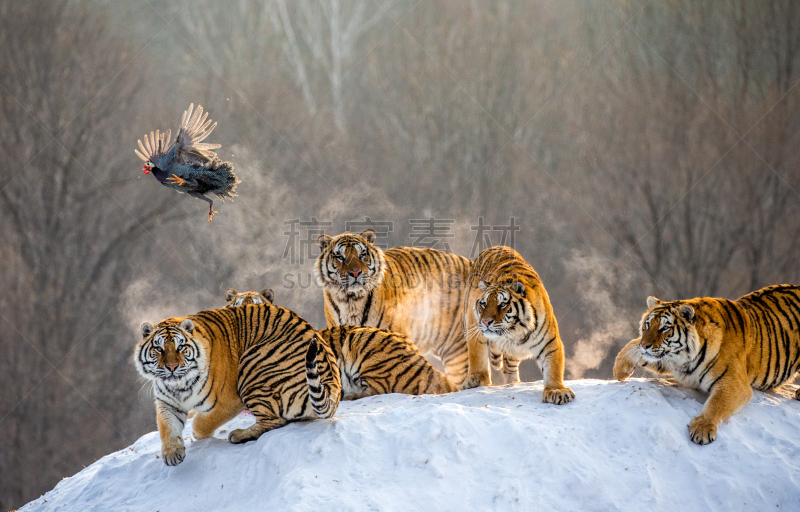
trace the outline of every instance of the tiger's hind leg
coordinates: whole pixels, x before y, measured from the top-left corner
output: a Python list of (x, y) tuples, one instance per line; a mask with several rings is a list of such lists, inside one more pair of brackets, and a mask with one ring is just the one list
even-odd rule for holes
[(249, 427), (244, 429), (237, 429), (230, 432), (228, 438), (231, 443), (238, 444), (258, 439), (264, 433), (270, 430), (281, 427), (289, 423), (280, 417), (274, 416), (263, 415), (251, 410), (256, 418), (256, 423)]
[(238, 444), (258, 439), (263, 434), (268, 431), (288, 424), (288, 421), (280, 416), (280, 397), (277, 393), (271, 392), (259, 392), (263, 390), (257, 390), (249, 392), (245, 391), (242, 396), (242, 400), (246, 408), (252, 413), (256, 420), (255, 424), (245, 429), (237, 429), (230, 432), (228, 438), (231, 443)]
[(515, 384), (521, 382), (519, 374), (519, 366), (521, 361), (512, 357), (507, 356), (503, 356), (503, 364), (504, 384)]

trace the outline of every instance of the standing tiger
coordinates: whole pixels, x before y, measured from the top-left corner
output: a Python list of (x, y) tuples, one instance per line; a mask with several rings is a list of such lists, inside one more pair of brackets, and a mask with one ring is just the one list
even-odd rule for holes
[[(693, 442), (702, 445), (714, 442), (719, 424), (748, 403), (752, 396), (752, 388), (766, 392), (790, 380), (800, 368), (800, 287), (792, 285), (777, 285), (758, 290), (736, 300), (704, 298), (663, 302), (653, 297), (647, 299), (648, 310), (641, 319), (641, 336), (628, 343), (617, 356), (614, 367), (614, 377), (621, 381), (629, 378), (637, 364), (658, 374), (671, 375), (680, 385), (710, 393), (701, 413), (689, 423), (689, 432)], [(800, 389), (794, 396), (800, 400)]]
[(446, 376), (459, 385), (467, 375), (468, 359), (466, 343), (460, 319), (463, 315), (464, 290), (471, 266), (470, 259), (438, 250), (403, 247), (389, 249), (384, 252), (373, 244), (376, 238), (375, 231), (368, 229), (360, 234), (344, 233), (334, 237), (322, 235), (317, 239), (321, 252), (315, 263), (316, 278), (323, 288), (325, 315), (329, 327), (346, 325), (374, 327), (403, 334), (409, 337), (423, 354), (431, 352), (443, 361)]
[(496, 365), (502, 355), (505, 361), (504, 375), (513, 383), (519, 381), (518, 368), (520, 360), (534, 358), (542, 372), (544, 382), (543, 401), (559, 405), (572, 401), (576, 394), (563, 384), (564, 360), (564, 351), (557, 324), (548, 295), (537, 273), (514, 249), (503, 246), (495, 246), (482, 251), (475, 260), (470, 278), (469, 308), (465, 311), (464, 322), (469, 348), (469, 374), (461, 389), (466, 389), (482, 385), (491, 385), (491, 374), (489, 368), (489, 355), (491, 350)]
[(332, 417), (337, 409), (341, 393), (341, 381), (335, 358), (326, 341), (320, 339), (310, 325), (293, 312), (276, 306), (263, 304), (204, 311), (188, 317), (165, 319), (158, 324), (144, 323), (141, 328), (142, 339), (134, 350), (134, 363), (141, 376), (154, 381), (155, 406), (164, 462), (170, 466), (181, 464), (185, 456), (182, 430), (189, 411), (194, 409), (193, 429), (195, 438), (202, 439), (211, 436), (217, 428), (247, 407), (257, 420), (250, 428), (233, 430), (228, 436), (231, 443), (240, 443), (256, 439), (265, 432), (293, 421)]
[[(342, 400), (350, 400), (378, 394), (399, 393), (416, 395), (421, 394), (440, 394), (458, 391), (457, 387), (443, 374), (431, 365), (422, 355), (414, 344), (404, 335), (371, 327), (341, 326), (319, 331), (319, 336), (327, 341), (336, 359), (342, 382)], [(227, 307), (260, 294), (257, 292), (229, 293), (232, 289), (226, 291)], [(268, 295), (261, 292), (262, 296)]]

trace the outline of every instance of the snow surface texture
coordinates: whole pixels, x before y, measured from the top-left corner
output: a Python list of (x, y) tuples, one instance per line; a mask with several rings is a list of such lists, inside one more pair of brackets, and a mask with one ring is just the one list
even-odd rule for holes
[(336, 511), (595, 510), (800, 510), (800, 403), (778, 393), (755, 393), (750, 403), (721, 427), (716, 441), (707, 447), (690, 443), (687, 424), (701, 409), (706, 395), (670, 385), (665, 381), (639, 379), (624, 383), (584, 379), (567, 383), (578, 395), (574, 402), (560, 407), (541, 403), (542, 382), (482, 388), (441, 396), (384, 395), (341, 403), (334, 419), (292, 424), (264, 434), (258, 441), (234, 446), (226, 441), (228, 431), (253, 423), (252, 415), (242, 414), (218, 430), (215, 438), (191, 442), (191, 425), (186, 426), (187, 457), (178, 467), (167, 467), (160, 458), (160, 441), (156, 432), (141, 437), (133, 446), (106, 456), (26, 506), (19, 512), (116, 510), (175, 511), (323, 510), (332, 506)]

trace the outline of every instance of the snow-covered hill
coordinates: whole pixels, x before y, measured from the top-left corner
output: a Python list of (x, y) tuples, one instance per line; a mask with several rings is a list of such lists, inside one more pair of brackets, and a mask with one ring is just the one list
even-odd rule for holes
[(294, 424), (265, 434), (256, 442), (235, 446), (226, 442), (226, 431), (252, 423), (253, 417), (244, 413), (219, 430), (215, 439), (190, 442), (190, 424), (186, 427), (187, 458), (179, 467), (166, 467), (160, 458), (160, 442), (156, 432), (143, 436), (134, 445), (103, 458), (20, 510), (24, 512), (114, 510), (170, 511), (325, 510), (454, 511), (491, 510), (800, 510), (800, 403), (777, 393), (755, 393), (752, 402), (720, 428), (717, 441), (706, 447), (690, 443), (686, 424), (699, 412), (706, 396), (659, 381), (636, 380), (625, 383), (591, 380), (569, 381), (578, 398), (564, 407), (541, 404), (542, 382), (478, 389), (442, 396), (384, 395), (341, 404), (334, 419)]

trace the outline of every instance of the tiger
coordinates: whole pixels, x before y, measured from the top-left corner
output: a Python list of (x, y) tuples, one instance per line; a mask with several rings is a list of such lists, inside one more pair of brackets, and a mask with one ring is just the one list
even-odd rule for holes
[(342, 400), (351, 400), (379, 394), (398, 393), (415, 395), (426, 394), (441, 394), (459, 391), (458, 387), (446, 376), (428, 362), (409, 338), (402, 334), (365, 326), (338, 326), (319, 331), (319, 335), (328, 342), (336, 358), (342, 380)]
[[(748, 403), (752, 396), (752, 389), (768, 391), (792, 379), (800, 366), (800, 286), (784, 284), (767, 287), (750, 293), (736, 300), (704, 297), (666, 302), (651, 296), (647, 300), (647, 310), (642, 317), (640, 325), (641, 336), (629, 342), (616, 357), (613, 373), (616, 380), (623, 381), (630, 377), (637, 364), (660, 375), (671, 375), (680, 385), (710, 393), (701, 413), (689, 423), (690, 438), (695, 444), (704, 445), (715, 442), (719, 424)], [(800, 389), (794, 395), (800, 401)]]
[(421, 353), (432, 353), (442, 361), (446, 376), (458, 386), (466, 377), (468, 365), (467, 345), (460, 321), (463, 309), (465, 286), (472, 264), (468, 258), (429, 248), (396, 247), (384, 251), (374, 245), (376, 234), (371, 228), (359, 234), (343, 233), (333, 237), (323, 234), (317, 239), (321, 251), (315, 262), (315, 273), (317, 281), (323, 289), (325, 317), (328, 327), (345, 326), (369, 326), (403, 334), (413, 341)]
[(273, 304), (274, 298), (274, 292), (270, 289), (266, 289), (259, 292), (251, 291), (239, 293), (233, 288), (228, 288), (225, 293), (225, 297), (227, 302), (225, 308), (231, 308), (243, 305), (252, 304)]
[(247, 407), (257, 421), (250, 427), (231, 431), (228, 438), (231, 443), (241, 443), (256, 439), (265, 432), (294, 421), (333, 417), (341, 396), (341, 380), (336, 360), (327, 342), (319, 337), (314, 329), (298, 315), (284, 308), (266, 304), (202, 311), (192, 316), (168, 318), (155, 325), (146, 321), (141, 327), (142, 340), (134, 348), (134, 365), (143, 378), (153, 381), (158, 429), (162, 443), (162, 459), (169, 467), (180, 464), (186, 455), (182, 432), (189, 411), (194, 409), (193, 434), (196, 439), (208, 438), (220, 426)]
[(464, 316), (464, 328), (467, 334), (469, 353), (469, 375), (460, 388), (467, 389), (481, 385), (491, 385), (491, 374), (489, 370), (490, 350), (496, 366), (501, 353), (504, 357), (504, 374), (512, 383), (519, 382), (518, 365), (522, 359), (534, 358), (542, 372), (544, 381), (543, 402), (559, 405), (571, 402), (575, 397), (574, 392), (563, 384), (564, 364), (564, 350), (555, 316), (547, 293), (539, 276), (517, 251), (507, 246), (495, 246), (482, 251), (475, 260), (469, 280), (470, 288), (468, 296), (469, 305)]
[[(398, 393), (417, 395), (422, 394), (440, 394), (458, 391), (457, 387), (443, 374), (435, 368), (425, 359), (411, 340), (401, 334), (370, 327), (356, 326), (340, 326), (318, 331), (319, 335), (327, 341), (336, 359), (342, 382), (342, 400), (351, 400), (379, 394)], [(232, 302), (238, 304), (238, 297), (250, 297), (258, 295), (258, 291), (238, 293), (232, 297), (226, 292), (229, 308)]]

